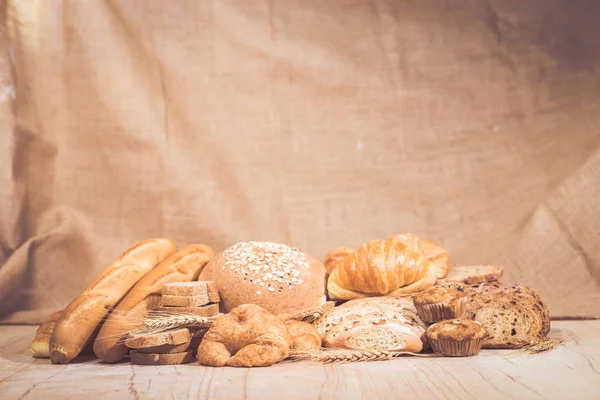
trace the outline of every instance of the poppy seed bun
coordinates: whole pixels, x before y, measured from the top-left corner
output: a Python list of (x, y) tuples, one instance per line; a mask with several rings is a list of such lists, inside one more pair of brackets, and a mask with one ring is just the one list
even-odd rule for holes
[(221, 298), (221, 311), (225, 313), (242, 304), (256, 304), (274, 314), (291, 313), (319, 307), (326, 302), (325, 289), (325, 268), (321, 262), (300, 250), (281, 244), (266, 242), (241, 242), (225, 250), (210, 261), (200, 275), (199, 280), (211, 280), (215, 282)]

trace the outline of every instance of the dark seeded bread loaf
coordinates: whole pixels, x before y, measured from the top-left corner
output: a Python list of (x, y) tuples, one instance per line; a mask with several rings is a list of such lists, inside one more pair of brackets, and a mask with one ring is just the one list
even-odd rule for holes
[(503, 269), (500, 267), (487, 265), (483, 266), (458, 266), (450, 268), (450, 269), (446, 277), (440, 281), (440, 283), (451, 282), (458, 282), (466, 284), (474, 284), (482, 282), (490, 282), (499, 280), (503, 274)]
[(471, 299), (465, 316), (481, 323), (486, 330), (488, 335), (483, 344), (483, 348), (513, 348), (534, 342), (540, 338), (546, 337), (550, 329), (550, 321), (548, 309), (534, 292), (526, 287), (518, 285), (510, 288), (506, 288), (498, 283), (494, 284), (487, 284), (464, 287), (463, 290), (470, 295)]
[(536, 317), (533, 311), (513, 300), (505, 299), (496, 299), (483, 304), (470, 310), (467, 315), (467, 317), (481, 323), (487, 334), (483, 344), (483, 348), (515, 348), (532, 342), (538, 337), (541, 330), (541, 319)]

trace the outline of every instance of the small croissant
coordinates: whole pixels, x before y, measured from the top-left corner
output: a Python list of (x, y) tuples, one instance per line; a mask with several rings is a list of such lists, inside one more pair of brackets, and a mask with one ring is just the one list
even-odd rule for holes
[(336, 299), (347, 300), (365, 297), (386, 295), (391, 296), (401, 295), (421, 291), (435, 284), (439, 275), (446, 275), (444, 271), (430, 260), (429, 256), (442, 261), (438, 263), (444, 267), (449, 259), (443, 257), (445, 250), (431, 242), (423, 242), (427, 247), (428, 253), (421, 250), (421, 241), (409, 233), (392, 237), (385, 240), (375, 240), (366, 243), (353, 252), (346, 248), (333, 250), (327, 257), (325, 265), (329, 275), (327, 286), (329, 297)]

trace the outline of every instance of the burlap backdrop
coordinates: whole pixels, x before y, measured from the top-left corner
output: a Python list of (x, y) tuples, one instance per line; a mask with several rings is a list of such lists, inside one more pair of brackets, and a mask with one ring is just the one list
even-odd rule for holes
[(181, 246), (194, 242), (208, 243), (218, 251), (240, 240), (271, 240), (298, 246), (321, 258), (335, 245), (356, 246), (365, 241), (407, 231), (432, 239), (448, 248), (455, 264), (491, 263), (505, 265), (507, 283), (519, 281), (535, 288), (549, 304), (553, 315), (597, 315), (600, 298), (600, 184), (600, 3), (595, 1), (401, 1), (397, 0), (167, 1), (90, 1), (12, 0), (3, 5), (0, 55), (0, 306), (4, 320), (34, 322), (44, 313), (63, 307), (112, 259), (136, 240), (160, 236), (172, 238)]

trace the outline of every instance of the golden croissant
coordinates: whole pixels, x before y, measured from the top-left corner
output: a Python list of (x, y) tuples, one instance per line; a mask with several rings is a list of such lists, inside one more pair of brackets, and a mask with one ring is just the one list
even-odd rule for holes
[(411, 293), (423, 290), (435, 284), (439, 275), (446, 275), (442, 270), (431, 261), (429, 255), (439, 260), (441, 251), (434, 251), (424, 252), (420, 251), (420, 240), (410, 234), (406, 234), (389, 238), (385, 240), (375, 240), (366, 243), (356, 250), (344, 248), (334, 250), (326, 258), (325, 265), (329, 275), (327, 287), (330, 298), (347, 300), (364, 297), (386, 295), (391, 296)]

